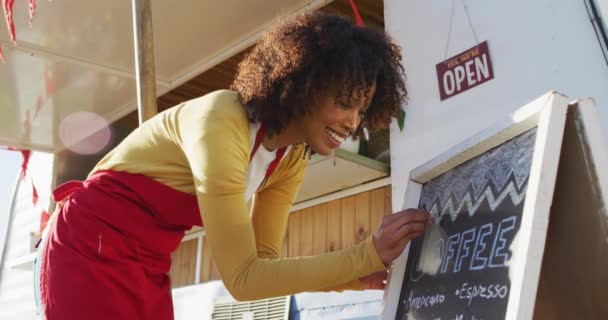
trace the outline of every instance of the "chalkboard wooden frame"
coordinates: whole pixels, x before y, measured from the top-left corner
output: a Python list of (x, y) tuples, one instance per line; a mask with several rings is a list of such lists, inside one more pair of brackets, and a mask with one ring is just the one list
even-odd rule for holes
[(608, 307), (605, 296), (608, 285), (608, 201), (608, 148), (599, 122), (600, 118), (592, 98), (587, 98), (572, 102), (569, 106), (563, 138), (562, 148), (550, 216), (535, 304), (533, 318), (538, 320), (551, 319), (608, 319)]
[[(532, 319), (548, 224), (549, 211), (551, 206), (555, 184), (568, 105), (567, 97), (555, 92), (550, 92), (519, 109), (504, 119), (465, 140), (411, 171), (407, 186), (403, 208), (418, 207), (423, 184), (436, 177), (531, 129), (536, 128), (537, 133), (525, 201), (519, 233), (521, 249), (514, 253), (512, 260), (517, 262), (510, 268), (511, 286), (506, 314), (506, 319)], [(395, 319), (409, 251), (409, 244), (399, 258), (392, 264), (389, 279), (385, 290), (382, 319), (387, 320)]]
[(608, 166), (608, 145), (606, 144), (600, 123), (600, 116), (592, 98), (586, 98), (575, 101), (576, 108), (575, 121), (577, 128), (577, 140), (581, 143), (587, 158), (586, 169), (586, 174), (594, 176), (590, 180), (594, 181), (596, 185), (596, 192), (600, 201), (604, 219), (608, 223)]

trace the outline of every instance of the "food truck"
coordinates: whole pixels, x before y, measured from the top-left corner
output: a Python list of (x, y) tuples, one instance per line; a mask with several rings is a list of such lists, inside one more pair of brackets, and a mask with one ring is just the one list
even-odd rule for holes
[[(139, 119), (146, 110), (138, 109), (138, 81), (151, 78), (144, 65), (138, 74), (135, 64), (137, 55), (145, 53), (154, 66), (152, 85), (147, 87), (158, 112), (210, 92), (229, 87), (239, 62), (267, 29), (281, 17), (317, 10), (361, 18), (364, 24), (385, 29), (402, 48), (409, 95), (400, 117), (386, 130), (372, 134), (367, 141), (351, 141), (329, 158), (313, 155), (291, 213), (281, 255), (288, 257), (332, 252), (367, 239), (384, 216), (404, 208), (410, 171), (551, 90), (573, 99), (592, 97), (604, 141), (608, 136), (608, 2), (600, 0), (537, 0), (524, 2), (458, 1), (351, 0), (150, 1), (152, 17), (138, 19), (136, 2), (114, 0), (98, 2), (40, 0), (13, 4), (16, 41), (14, 45), (8, 28), (0, 28), (0, 41), (5, 61), (0, 67), (0, 144), (23, 154), (26, 171), (15, 181), (5, 181), (15, 187), (0, 234), (0, 319), (36, 319), (32, 285), (32, 263), (43, 223), (53, 209), (50, 190), (68, 180), (83, 180), (98, 160), (139, 125)], [(219, 279), (202, 227), (187, 232), (180, 247), (172, 255), (171, 278), (176, 319), (366, 319), (378, 319), (390, 299), (396, 299), (380, 291), (332, 293), (307, 293), (252, 302), (238, 302), (231, 298)], [(144, 25), (141, 19), (151, 22), (147, 51), (137, 34)], [(34, 14), (29, 27), (31, 10)]]

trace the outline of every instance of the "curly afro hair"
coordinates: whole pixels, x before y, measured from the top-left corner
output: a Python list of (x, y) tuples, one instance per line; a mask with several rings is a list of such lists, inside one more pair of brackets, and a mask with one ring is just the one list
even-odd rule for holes
[[(313, 12), (280, 22), (277, 27), (265, 34), (253, 49), (239, 65), (238, 73), (231, 88), (239, 93), (240, 100), (248, 109), (252, 121), (264, 123), (270, 135), (279, 134), (295, 119), (314, 110), (315, 100), (321, 94), (333, 94), (332, 89), (336, 94), (336, 98), (348, 101), (358, 92), (368, 88), (376, 80), (376, 90), (362, 124), (372, 131), (386, 128), (393, 117), (398, 117), (401, 104), (405, 101), (407, 94), (404, 69), (401, 63), (401, 50), (384, 31), (368, 27), (359, 27), (344, 17), (321, 12)], [(356, 136), (361, 136), (361, 130), (357, 130)]]

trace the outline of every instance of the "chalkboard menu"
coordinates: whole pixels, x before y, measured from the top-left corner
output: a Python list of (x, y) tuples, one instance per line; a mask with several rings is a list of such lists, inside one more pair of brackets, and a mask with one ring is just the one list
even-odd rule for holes
[(396, 319), (414, 319), (418, 320), (433, 319), (504, 319), (511, 286), (509, 272), (513, 250), (517, 250), (517, 236), (520, 226), (537, 130), (532, 129), (426, 182), (422, 187), (419, 208), (435, 214), (435, 222), (424, 235), (411, 243), (397, 310)]

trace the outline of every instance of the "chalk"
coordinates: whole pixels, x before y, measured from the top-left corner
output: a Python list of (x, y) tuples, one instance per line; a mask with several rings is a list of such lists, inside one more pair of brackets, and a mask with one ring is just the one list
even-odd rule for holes
[(419, 270), (430, 275), (435, 275), (438, 273), (442, 259), (442, 248), (437, 244), (446, 243), (448, 237), (447, 234), (439, 224), (435, 223), (431, 223), (425, 233), (419, 263)]

